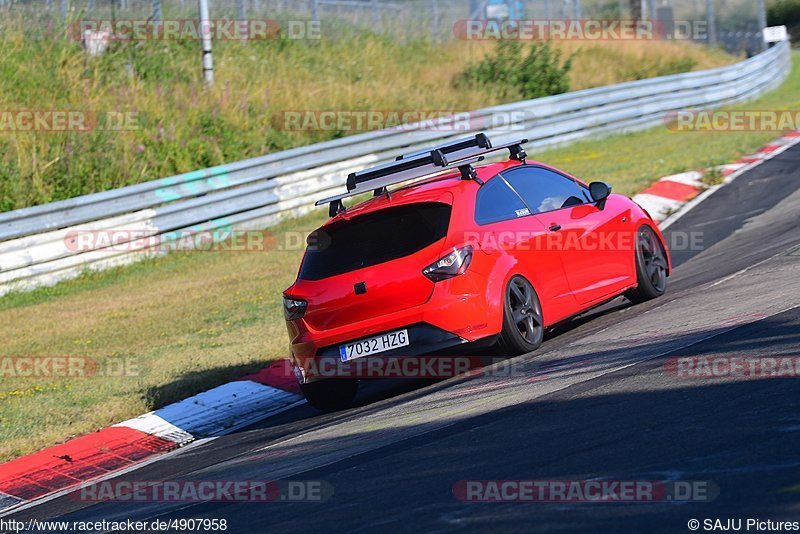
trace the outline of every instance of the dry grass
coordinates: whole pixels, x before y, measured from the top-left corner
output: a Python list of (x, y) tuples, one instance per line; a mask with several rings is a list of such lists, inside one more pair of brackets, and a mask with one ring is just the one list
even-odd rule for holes
[[(18, 135), (1, 139), (0, 169), (3, 196), (21, 205), (51, 199), (57, 192), (75, 194), (166, 175), (315, 140), (313, 135), (275, 131), (270, 122), (275, 111), (292, 109), (472, 109), (493, 104), (478, 91), (455, 91), (449, 77), (490, 49), (488, 43), (454, 43), (437, 47), (422, 43), (397, 44), (371, 36), (357, 42), (253, 46), (232, 43), (217, 48), (218, 85), (206, 93), (196, 82), (195, 50), (171, 50), (172, 56), (154, 48), (118, 51), (98, 61), (85, 63), (79, 52), (55, 42), (30, 43), (8, 31), (0, 36), (5, 52), (0, 65), (0, 106), (84, 106), (89, 109), (129, 108), (141, 110), (146, 121), (143, 130), (108, 136)], [(130, 376), (57, 379), (0, 377), (0, 460), (6, 460), (137, 415), (245, 374), (287, 353), (279, 293), (294, 279), (301, 250), (275, 250), (264, 253), (184, 253), (96, 274), (26, 294), (11, 294), (0, 300), (0, 356), (85, 356), (99, 360), (128, 359), (137, 365), (138, 373)], [(605, 179), (628, 193), (657, 177), (664, 169), (681, 170), (702, 164), (709, 158), (689, 136), (656, 131), (582, 144), (537, 156), (587, 178)], [(565, 52), (576, 52), (573, 89), (630, 79), (621, 65), (644, 65), (659, 46), (664, 54), (696, 55), (697, 68), (724, 64), (732, 58), (677, 44), (606, 43), (582, 47), (564, 43)], [(716, 136), (714, 150), (724, 154), (741, 151), (760, 141), (756, 137), (736, 138)], [(324, 218), (322, 212), (272, 228), (274, 234), (310, 231)], [(790, 100), (798, 84), (796, 72), (792, 82), (766, 102), (771, 106)], [(140, 73), (159, 68), (173, 76), (169, 80), (142, 78)], [(131, 76), (115, 70), (129, 59), (142, 70)]]
[[(268, 361), (286, 356), (285, 330), (279, 296), (296, 272), (300, 251), (182, 253), (85, 278), (56, 288), (61, 298), (48, 298), (35, 305), (13, 304), (0, 312), (6, 320), (0, 328), (0, 358), (27, 356), (47, 357), (70, 356), (125, 363), (127, 375), (110, 377), (38, 378), (1, 377), (0, 387), (0, 460), (5, 460), (128, 418), (232, 379), (263, 367)], [(316, 218), (305, 218), (276, 228), (274, 234), (315, 225)]]
[[(260, 368), (266, 362), (286, 355), (286, 341), (279, 294), (294, 280), (301, 251), (289, 249), (264, 252), (202, 252), (177, 254), (87, 276), (52, 287), (0, 297), (0, 358), (27, 355), (50, 356), (87, 356), (103, 361), (118, 358), (130, 358), (140, 367), (138, 376), (52, 380), (0, 378), (0, 460), (6, 460), (137, 415)], [(776, 136), (773, 132), (676, 133), (663, 127), (647, 131), (585, 142), (533, 156), (589, 180), (606, 180), (619, 192), (631, 194), (649, 185), (658, 176), (731, 161)], [(791, 77), (780, 89), (742, 107), (749, 109), (797, 109), (800, 104), (800, 70), (797, 60)], [(316, 214), (271, 228), (279, 243), (294, 242), (297, 232), (308, 233), (326, 217), (322, 208)]]
[[(350, 134), (352, 131), (285, 131), (282, 112), (311, 110), (464, 111), (501, 103), (480, 89), (453, 86), (451, 79), (466, 66), (491, 52), (495, 43), (458, 41), (435, 45), (424, 41), (399, 42), (371, 34), (354, 34), (317, 41), (218, 42), (214, 51), (217, 84), (207, 91), (200, 80), (198, 43), (194, 41), (115, 43), (110, 52), (97, 59), (87, 59), (78, 43), (50, 34), (33, 34), (14, 19), (0, 22), (0, 110), (69, 110), (137, 113), (136, 129), (120, 131), (62, 132), (21, 132), (0, 134), (0, 212), (162, 177)], [(688, 43), (645, 42), (555, 43), (575, 60), (570, 77), (572, 90), (696, 68), (707, 68), (731, 62), (735, 58)]]

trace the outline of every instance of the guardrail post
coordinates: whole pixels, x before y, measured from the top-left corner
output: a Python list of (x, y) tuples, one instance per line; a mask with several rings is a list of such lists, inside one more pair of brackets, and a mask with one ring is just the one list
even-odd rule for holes
[(766, 13), (765, 0), (758, 0), (758, 24), (759, 32), (760, 50), (764, 50), (766, 48), (766, 44), (763, 37), (763, 31), (767, 26), (767, 17)]

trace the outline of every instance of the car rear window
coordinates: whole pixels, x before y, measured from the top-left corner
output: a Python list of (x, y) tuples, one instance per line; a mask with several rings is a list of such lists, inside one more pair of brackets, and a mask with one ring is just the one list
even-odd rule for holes
[(409, 204), (385, 209), (338, 222), (314, 232), (308, 238), (308, 247), (300, 269), (299, 278), (306, 280), (318, 280), (385, 262), (412, 254), (442, 239), (447, 233), (451, 212), (451, 205), (430, 202)]

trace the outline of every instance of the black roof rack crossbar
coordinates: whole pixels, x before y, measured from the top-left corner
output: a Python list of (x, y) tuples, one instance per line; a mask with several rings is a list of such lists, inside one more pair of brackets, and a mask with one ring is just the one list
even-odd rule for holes
[(508, 149), (510, 159), (514, 159), (520, 161), (524, 161), (526, 155), (522, 145), (528, 142), (528, 139), (520, 139), (515, 141), (492, 147), (483, 149), (460, 151), (461, 152), (444, 158), (444, 162), (448, 165), (454, 165), (460, 162), (477, 156), (481, 156), (501, 150)]
[(403, 173), (421, 168), (434, 166), (441, 167), (445, 165), (442, 155), (433, 150), (429, 150), (412, 158), (392, 162), (349, 174), (347, 180), (346, 184), (348, 191), (355, 190), (359, 184), (369, 181), (376, 180), (385, 177)]
[(399, 176), (400, 173), (374, 180), (366, 187), (357, 187), (356, 189), (337, 195), (319, 200), (314, 203), (317, 206), (328, 203), (335, 204), (338, 211), (341, 200), (367, 192), (371, 190), (379, 190), (388, 186), (412, 180), (432, 177), (438, 174), (448, 171), (456, 170), (461, 166), (479, 162), (483, 160), (484, 156), (476, 156), (474, 157), (460, 160), (442, 167), (441, 166), (431, 165), (405, 171)]
[(464, 138), (448, 143), (431, 148), (407, 154), (401, 155), (396, 157), (396, 161), (404, 160), (410, 158), (434, 151), (438, 151), (445, 155), (471, 148), (482, 148), (486, 149), (493, 148), (490, 139), (483, 133), (479, 133), (472, 137)]
[(447, 165), (447, 155), (467, 150), (472, 148), (483, 149), (489, 149), (493, 146), (485, 133), (479, 133), (471, 137), (464, 138), (434, 147), (403, 155), (397, 157), (394, 162), (387, 163), (379, 166), (349, 174), (347, 180), (347, 187), (349, 191), (355, 190), (358, 184), (412, 169), (432, 165), (443, 167)]
[[(376, 194), (385, 194), (388, 186), (435, 175), (443, 171), (460, 168), (483, 160), (486, 154), (508, 148), (510, 158), (524, 163), (526, 155), (522, 145), (528, 142), (526, 138), (493, 147), (486, 134), (480, 133), (470, 138), (466, 138), (426, 150), (401, 156), (394, 161), (371, 168), (349, 174), (347, 178), (347, 192), (317, 201), (315, 205), (331, 203), (331, 217), (345, 209), (340, 200), (372, 190)], [(473, 178), (475, 173), (462, 168), (462, 178)]]

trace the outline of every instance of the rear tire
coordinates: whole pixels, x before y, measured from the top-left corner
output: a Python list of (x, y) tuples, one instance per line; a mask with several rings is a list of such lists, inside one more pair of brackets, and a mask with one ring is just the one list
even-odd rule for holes
[(532, 285), (523, 276), (515, 275), (509, 281), (504, 293), (504, 306), (503, 325), (499, 342), (501, 348), (512, 356), (536, 350), (542, 343), (544, 331), (544, 327), (541, 304)]
[(351, 406), (357, 393), (358, 387), (358, 381), (355, 379), (327, 379), (304, 384), (300, 384), (300, 388), (309, 404), (318, 410), (326, 412), (335, 411), (347, 408)]
[(635, 305), (658, 297), (665, 294), (667, 282), (667, 265), (666, 254), (660, 241), (653, 230), (648, 226), (642, 226), (637, 233), (636, 239), (635, 254), (637, 281), (637, 287), (626, 292), (624, 296)]

